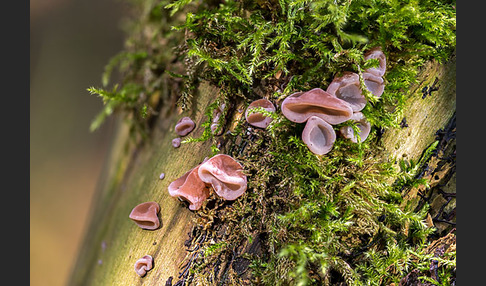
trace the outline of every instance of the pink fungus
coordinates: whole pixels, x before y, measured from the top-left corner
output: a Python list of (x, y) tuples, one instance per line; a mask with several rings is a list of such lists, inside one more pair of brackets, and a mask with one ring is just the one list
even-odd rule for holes
[(335, 132), (331, 125), (322, 119), (315, 116), (311, 116), (308, 120), (306, 124), (302, 134), (302, 138), (304, 142), (308, 147), (311, 152), (318, 155), (322, 155), (327, 153), (331, 150), (336, 138)]
[(342, 76), (334, 78), (330, 85), (328, 86), (327, 91), (329, 93), (336, 96), (338, 98), (348, 102), (354, 112), (362, 110), (366, 106), (367, 101), (361, 91), (359, 78), (358, 74), (350, 72), (344, 72)]
[(371, 59), (378, 59), (379, 63), (378, 67), (369, 68), (365, 71), (380, 77), (384, 75), (386, 70), (386, 57), (384, 53), (382, 52), (381, 47), (375, 47), (366, 52), (364, 56), (365, 61)]
[(226, 200), (235, 200), (245, 192), (247, 188), (247, 178), (243, 173), (243, 167), (232, 157), (224, 154), (220, 154), (214, 156), (200, 165), (198, 172), (199, 177), (203, 182), (211, 184), (216, 194)]
[(183, 117), (176, 123), (175, 128), (175, 132), (180, 136), (185, 136), (191, 132), (195, 127), (195, 123), (194, 122), (191, 118), (187, 117)]
[[(360, 130), (359, 134), (360, 138), (360, 142), (361, 142), (365, 141), (369, 134), (371, 129), (371, 127), (370, 123), (369, 123), (361, 112), (357, 112), (351, 116), (353, 117), (349, 120), (357, 123), (357, 126)], [(357, 143), (358, 141), (357, 135), (354, 132), (353, 128), (350, 126), (343, 126), (340, 130), (341, 135), (346, 138), (351, 140), (352, 142)]]
[(140, 204), (133, 208), (129, 216), (129, 218), (133, 220), (140, 228), (149, 230), (153, 230), (157, 229), (160, 225), (159, 219), (157, 215), (160, 210), (160, 206), (155, 202), (146, 202)]
[(180, 147), (181, 143), (181, 138), (178, 137), (178, 138), (173, 139), (172, 141), (172, 145), (175, 149), (176, 148)]
[(363, 76), (364, 82), (367, 88), (371, 93), (377, 97), (379, 97), (383, 94), (385, 85), (382, 77), (374, 75), (374, 74), (367, 72), (366, 72), (362, 74)]
[(253, 101), (248, 107), (245, 114), (246, 121), (250, 124), (256, 127), (262, 128), (266, 128), (270, 124), (273, 119), (262, 114), (263, 113), (255, 112), (251, 113), (250, 110), (253, 108), (257, 107), (261, 107), (270, 112), (275, 112), (275, 106), (269, 100), (265, 99), (258, 99), (260, 100)]
[(199, 165), (187, 172), (179, 178), (172, 182), (168, 187), (169, 194), (173, 197), (177, 197), (189, 202), (189, 210), (199, 210), (203, 203), (209, 196), (209, 191), (205, 183), (199, 178), (198, 174), (198, 170), (201, 165)]
[(289, 96), (283, 101), (281, 106), (283, 115), (291, 121), (299, 123), (305, 122), (312, 116), (316, 116), (331, 124), (339, 124), (349, 119), (354, 112), (348, 103), (319, 88), (315, 88), (306, 92), (298, 92)]
[(153, 266), (153, 260), (152, 256), (148, 255), (146, 255), (136, 261), (134, 267), (136, 273), (141, 277), (145, 276), (147, 272), (151, 270)]

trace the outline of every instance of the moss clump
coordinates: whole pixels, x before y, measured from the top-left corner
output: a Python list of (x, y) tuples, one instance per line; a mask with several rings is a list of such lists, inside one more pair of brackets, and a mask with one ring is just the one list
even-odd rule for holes
[[(105, 108), (93, 123), (92, 129), (96, 129), (113, 110), (123, 110), (136, 131), (147, 131), (145, 124), (157, 111), (163, 101), (169, 102), (167, 94), (162, 94), (162, 99), (153, 99), (168, 86), (174, 87), (171, 79), (178, 86), (173, 93), (178, 97), (178, 105), (185, 110), (199, 80), (208, 80), (229, 94), (231, 99), (253, 99), (264, 96), (277, 99), (287, 95), (294, 91), (327, 86), (334, 76), (345, 70), (358, 72), (367, 65), (363, 60), (363, 52), (373, 46), (381, 46), (387, 56), (390, 73), (386, 74), (387, 86), (382, 99), (373, 105), (372, 109), (383, 111), (393, 109), (399, 114), (405, 89), (413, 83), (419, 66), (431, 58), (445, 60), (455, 47), (455, 1), (334, 1), (330, 0), (310, 1), (201, 1), (182, 0), (174, 2), (159, 1), (135, 2), (140, 18), (130, 23), (126, 49), (110, 61), (103, 76), (104, 88), (91, 88), (90, 92), (103, 98)], [(110, 75), (116, 67), (121, 71), (123, 79), (120, 88), (107, 92)], [(368, 108), (364, 114), (378, 127), (389, 125), (390, 115), (375, 119)]]

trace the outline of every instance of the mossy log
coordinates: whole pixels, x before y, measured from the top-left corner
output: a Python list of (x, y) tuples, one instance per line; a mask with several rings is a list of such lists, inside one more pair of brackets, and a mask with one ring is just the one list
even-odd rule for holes
[[(169, 196), (167, 188), (171, 182), (212, 154), (209, 142), (186, 143), (175, 149), (171, 144), (171, 140), (177, 136), (174, 131), (174, 124), (183, 116), (190, 116), (197, 123), (193, 136), (198, 137), (202, 133), (201, 123), (206, 120), (204, 112), (209, 104), (214, 100), (217, 89), (204, 82), (199, 85), (198, 90), (193, 99), (193, 106), (189, 111), (177, 112), (175, 105), (165, 106), (153, 125), (150, 137), (141, 144), (129, 144), (129, 137), (125, 126), (121, 124), (113, 143), (110, 158), (105, 166), (105, 174), (94, 199), (89, 226), (72, 272), (69, 285), (164, 285), (171, 276), (176, 282), (182, 269), (180, 264), (188, 253), (185, 244), (194, 223), (194, 213), (183, 203)], [(437, 132), (446, 128), (455, 115), (456, 102), (455, 89), (455, 56), (449, 62), (442, 64), (432, 61), (427, 63), (420, 73), (417, 84), (410, 88), (404, 115), (403, 128), (386, 130), (383, 135), (383, 156), (419, 160), (426, 149), (437, 140)], [(127, 217), (134, 206), (145, 201), (155, 201), (161, 205), (160, 215), (161, 227), (155, 231), (142, 230)], [(134, 272), (134, 262), (146, 254), (152, 255), (154, 259), (154, 268), (142, 279)], [(455, 169), (449, 165), (447, 182), (449, 190), (455, 190)], [(420, 189), (407, 193), (407, 199), (419, 205)], [(436, 205), (432, 204), (431, 213), (439, 213), (443, 202), (436, 198)], [(444, 152), (453, 153), (456, 145), (444, 144)], [(431, 180), (440, 181), (439, 170), (435, 174), (427, 173)], [(444, 166), (439, 156), (435, 156), (435, 166)], [(446, 206), (451, 210), (455, 207), (455, 201)], [(165, 173), (165, 179), (159, 179), (160, 173)]]

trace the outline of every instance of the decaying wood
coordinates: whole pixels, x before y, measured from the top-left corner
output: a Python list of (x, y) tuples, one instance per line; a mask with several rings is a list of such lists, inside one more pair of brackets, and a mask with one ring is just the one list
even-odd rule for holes
[(403, 116), (405, 124), (403, 128), (387, 130), (383, 136), (383, 143), (386, 149), (385, 155), (398, 159), (404, 158), (408, 160), (418, 160), (426, 148), (435, 141), (436, 132), (447, 124), (454, 114), (456, 109), (456, 81), (455, 77), (456, 69), (455, 55), (449, 62), (442, 64), (432, 61), (426, 63), (417, 79), (418, 84), (413, 85), (410, 89), (410, 95), (407, 100), (406, 107)]
[[(203, 114), (207, 106), (216, 98), (217, 89), (202, 82), (194, 99), (194, 106), (184, 113), (170, 112), (175, 106), (165, 106), (154, 124), (154, 130), (146, 143), (127, 147), (128, 136), (122, 125), (113, 146), (110, 159), (106, 166), (105, 180), (100, 185), (94, 204), (90, 224), (71, 277), (70, 285), (159, 285), (175, 283), (183, 272), (188, 270), (188, 264), (183, 260), (191, 255), (185, 244), (193, 227), (194, 213), (187, 209), (186, 205), (169, 196), (167, 188), (170, 183), (203, 160), (207, 156), (211, 155), (210, 142), (183, 144), (177, 149), (172, 147), (171, 140), (176, 137), (173, 127), (182, 116), (190, 116), (198, 124), (192, 136), (197, 137), (202, 133), (201, 123), (207, 119)], [(454, 117), (456, 104), (455, 87), (455, 56), (448, 63), (442, 64), (433, 61), (428, 63), (420, 74), (419, 83), (411, 88), (404, 115), (405, 120), (402, 128), (387, 131), (383, 134), (384, 156), (400, 159), (404, 158), (418, 160), (426, 148), (436, 140), (441, 130), (446, 130), (448, 125)], [(455, 169), (455, 161), (447, 161), (447, 156), (455, 156), (455, 141), (447, 140), (441, 146), (441, 153), (432, 158), (429, 163), (429, 172), (422, 174), (441, 185), (441, 194), (437, 189), (435, 195), (428, 193), (427, 198), (432, 205), (431, 218), (433, 224), (439, 224), (444, 218), (443, 212), (450, 216), (454, 212), (455, 219)], [(153, 231), (141, 230), (127, 217), (135, 205), (147, 201), (154, 201), (160, 204), (161, 227)], [(152, 255), (154, 259), (154, 267), (143, 279), (136, 274), (133, 267), (136, 260), (146, 254)], [(246, 272), (245, 260), (234, 257), (241, 265), (228, 261), (222, 262), (220, 267), (243, 274)], [(415, 189), (407, 194), (407, 199), (418, 205), (426, 190)], [(255, 245), (247, 245), (243, 247), (248, 252), (255, 251)], [(159, 180), (160, 173), (165, 173), (165, 179)], [(443, 209), (442, 207), (449, 198), (452, 198)]]
[(426, 149), (435, 141), (439, 141), (434, 153), (427, 163), (425, 169), (418, 176), (427, 180), (429, 186), (421, 186), (408, 191), (405, 195), (403, 205), (408, 204), (419, 209), (426, 201), (431, 207), (428, 221), (429, 225), (437, 228), (441, 234), (455, 226), (455, 199), (456, 179), (455, 158), (456, 142), (455, 138), (456, 126), (456, 65), (455, 54), (449, 61), (443, 64), (432, 61), (425, 65), (418, 79), (418, 83), (410, 89), (411, 95), (407, 101), (401, 128), (389, 130), (383, 134), (383, 143), (385, 147), (384, 155), (390, 158), (412, 160), (418, 162)]

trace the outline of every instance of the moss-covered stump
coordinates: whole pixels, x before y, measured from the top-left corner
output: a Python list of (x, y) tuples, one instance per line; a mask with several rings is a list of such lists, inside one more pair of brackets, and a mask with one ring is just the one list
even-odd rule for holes
[[(89, 88), (90, 92), (101, 97), (106, 106), (92, 124), (93, 130), (114, 111), (123, 112), (127, 130), (118, 137), (94, 208), (91, 225), (72, 276), (72, 284), (221, 285), (396, 285), (454, 283), (455, 276), (455, 1), (346, 1), (324, 0), (302, 1), (153, 1), (134, 2), (140, 15), (132, 24), (125, 51), (114, 57), (103, 74), (104, 88)], [(289, 121), (281, 112), (281, 102), (291, 94), (316, 88), (326, 89), (333, 80), (346, 72), (356, 72), (367, 103), (362, 112), (373, 128), (365, 142), (354, 143), (338, 135), (330, 152), (324, 155), (314, 155), (301, 138), (305, 124)], [(241, 164), (248, 179), (248, 190), (235, 201), (224, 201), (211, 192), (208, 201), (198, 211), (188, 211), (187, 204), (170, 197), (167, 191), (168, 184), (209, 156), (219, 153), (230, 155)], [(161, 207), (162, 228), (154, 231), (141, 230), (127, 218), (131, 208), (144, 201), (157, 201)], [(386, 56), (385, 88), (382, 97), (374, 96), (365, 86), (363, 73), (379, 64), (377, 60), (365, 60), (364, 54), (379, 45)], [(266, 98), (277, 107), (275, 112), (264, 113), (274, 120), (266, 129), (251, 127), (242, 116), (251, 101)], [(184, 115), (194, 118), (198, 127), (177, 150), (171, 146), (174, 123)], [(132, 269), (135, 261), (146, 253), (154, 257), (154, 268), (142, 279)], [(117, 67), (123, 73), (123, 81), (108, 89), (110, 73)], [(214, 121), (216, 109), (225, 106), (218, 122)], [(332, 127), (337, 131), (350, 122), (343, 122)], [(214, 132), (210, 129), (215, 122), (220, 127)], [(162, 171), (166, 175), (164, 180), (157, 179)]]

